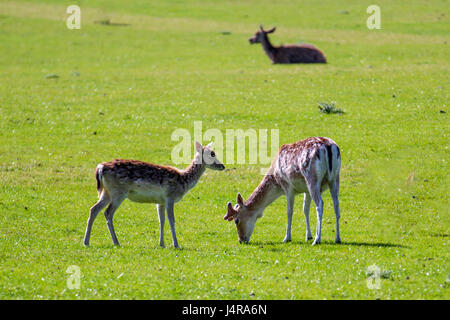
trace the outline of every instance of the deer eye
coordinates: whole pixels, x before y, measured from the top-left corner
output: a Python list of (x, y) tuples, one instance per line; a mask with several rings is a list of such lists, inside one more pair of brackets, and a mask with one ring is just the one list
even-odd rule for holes
[(211, 151), (211, 157), (215, 157), (215, 152), (213, 151)]
[(234, 221), (237, 226), (239, 223), (239, 219), (235, 219)]

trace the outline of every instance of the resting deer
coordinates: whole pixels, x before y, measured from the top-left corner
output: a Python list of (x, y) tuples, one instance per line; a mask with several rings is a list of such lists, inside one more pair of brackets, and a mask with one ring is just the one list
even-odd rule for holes
[(182, 199), (185, 194), (196, 185), (200, 178), (207, 168), (215, 170), (224, 170), (224, 166), (216, 157), (214, 152), (209, 145), (204, 147), (196, 141), (195, 146), (196, 152), (193, 161), (184, 171), (168, 166), (162, 166), (139, 161), (118, 159), (98, 165), (96, 171), (97, 189), (99, 196), (98, 202), (91, 208), (84, 239), (84, 244), (88, 246), (93, 223), (97, 215), (105, 206), (109, 205), (105, 212), (105, 216), (110, 234), (115, 245), (119, 245), (113, 226), (113, 215), (123, 201), (127, 198), (134, 202), (147, 203), (156, 203), (160, 225), (160, 232), (159, 245), (164, 247), (164, 239), (163, 234), (166, 210), (172, 235), (173, 244), (177, 249), (178, 245), (175, 230), (174, 204)]
[(276, 27), (266, 31), (260, 24), (260, 30), (256, 32), (254, 36), (249, 39), (250, 44), (261, 43), (266, 54), (270, 58), (274, 64), (279, 63), (289, 64), (290, 63), (327, 63), (326, 59), (323, 53), (316, 47), (310, 44), (288, 45), (284, 45), (277, 47), (275, 47), (271, 44), (267, 35), (275, 31)]
[(284, 194), (287, 200), (287, 228), (284, 242), (291, 241), (291, 226), (295, 194), (305, 193), (304, 198), (303, 209), (306, 221), (306, 241), (312, 239), (309, 221), (309, 212), (311, 199), (315, 202), (317, 213), (317, 224), (315, 237), (313, 245), (320, 243), (323, 211), (323, 201), (320, 193), (329, 187), (333, 199), (336, 222), (336, 231), (335, 242), (340, 244), (339, 224), (340, 212), (338, 196), (339, 190), (339, 176), (341, 161), (339, 147), (332, 139), (321, 137), (313, 137), (291, 144), (282, 146), (264, 178), (259, 185), (245, 203), (241, 195), (237, 193), (237, 204), (233, 207), (230, 201), (227, 206), (227, 213), (223, 219), (230, 221), (234, 219), (237, 229), (239, 242), (248, 242), (253, 232), (257, 219), (263, 216), (264, 209), (279, 197)]

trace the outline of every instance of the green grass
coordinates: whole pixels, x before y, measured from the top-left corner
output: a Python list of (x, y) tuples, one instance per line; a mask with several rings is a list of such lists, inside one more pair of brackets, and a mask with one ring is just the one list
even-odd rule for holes
[[(366, 29), (366, 8), (372, 1), (276, 1), (150, 1), (82, 1), (0, 1), (0, 299), (410, 299), (449, 299), (449, 153), (448, 90), (450, 25), (447, 1), (377, 2), (381, 9), (382, 30)], [(203, 129), (279, 129), (281, 143), (290, 143), (311, 136), (329, 136), (340, 145), (342, 154), (341, 187), (341, 245), (334, 245), (334, 216), (329, 192), (324, 193), (325, 208), (322, 244), (314, 247), (304, 241), (305, 228), (301, 196), (296, 199), (292, 243), (282, 244), (286, 225), (286, 204), (282, 197), (270, 206), (257, 224), (250, 245), (239, 245), (234, 224), (223, 221), (227, 201), (234, 201), (238, 191), (246, 198), (261, 180), (260, 166), (226, 164), (230, 171), (208, 172), (175, 209), (177, 234), (181, 250), (171, 248), (170, 228), (166, 227), (166, 249), (158, 248), (158, 219), (155, 206), (125, 201), (115, 216), (115, 228), (122, 247), (113, 247), (103, 216), (97, 217), (88, 249), (81, 244), (90, 206), (97, 202), (94, 173), (97, 163), (119, 157), (171, 165), (170, 152), (176, 144), (170, 137), (175, 128), (193, 129), (193, 121), (203, 121)], [(274, 43), (312, 42), (324, 51), (330, 63), (324, 65), (272, 65), (259, 46), (250, 46), (247, 40), (261, 24), (278, 27), (272, 38)], [(76, 2), (82, 7), (82, 30), (67, 30), (65, 7)], [(381, 290), (369, 290), (366, 284), (368, 266), (377, 265), (382, 271)], [(66, 268), (71, 265), (80, 266), (82, 275), (80, 290), (68, 290)], [(346, 113), (342, 115), (322, 114), (316, 105), (331, 100)], [(108, 20), (130, 26), (114, 26), (93, 23)], [(312, 228), (316, 223), (312, 206)]]

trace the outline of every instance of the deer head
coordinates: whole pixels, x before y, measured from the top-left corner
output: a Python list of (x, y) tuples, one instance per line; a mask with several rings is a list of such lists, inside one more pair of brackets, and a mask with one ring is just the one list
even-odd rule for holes
[(202, 146), (199, 142), (195, 141), (196, 156), (195, 154), (196, 163), (205, 165), (207, 169), (208, 168), (214, 170), (218, 170), (220, 171), (225, 169), (225, 167), (216, 157), (216, 156), (215, 152), (211, 149), (212, 143), (211, 143), (206, 146)]
[(257, 31), (254, 36), (248, 39), (250, 43), (250, 44), (261, 43), (265, 38), (267, 34), (272, 33), (276, 30), (276, 27), (271, 28), (273, 29), (268, 30), (264, 30), (262, 25), (260, 25), (260, 30)]
[(255, 224), (257, 219), (260, 217), (261, 213), (254, 211), (250, 210), (244, 203), (242, 196), (238, 192), (236, 202), (238, 203), (233, 207), (231, 202), (228, 202), (227, 207), (227, 212), (223, 219), (230, 221), (234, 220), (237, 230), (239, 242), (242, 243), (242, 242), (246, 243), (249, 241), (254, 229)]

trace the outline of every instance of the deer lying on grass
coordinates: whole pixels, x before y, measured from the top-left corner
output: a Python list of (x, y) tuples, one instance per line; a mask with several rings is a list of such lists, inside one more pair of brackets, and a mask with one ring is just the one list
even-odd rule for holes
[(260, 30), (256, 32), (254, 36), (249, 39), (250, 44), (261, 43), (266, 54), (272, 61), (273, 64), (280, 63), (288, 64), (291, 63), (327, 63), (326, 59), (323, 53), (316, 47), (310, 44), (288, 45), (283, 45), (275, 48), (270, 42), (267, 34), (275, 32), (275, 27), (267, 31), (266, 32), (260, 24)]
[(341, 161), (339, 147), (332, 139), (320, 137), (313, 137), (291, 144), (282, 146), (264, 178), (259, 185), (245, 203), (241, 195), (237, 193), (237, 204), (233, 207), (230, 201), (227, 205), (227, 213), (223, 219), (230, 221), (234, 219), (237, 229), (239, 242), (249, 242), (257, 219), (263, 216), (264, 209), (284, 193), (287, 199), (287, 226), (286, 235), (283, 242), (291, 241), (291, 226), (295, 194), (305, 193), (304, 198), (303, 209), (306, 221), (306, 241), (312, 239), (309, 221), (309, 212), (311, 199), (315, 202), (317, 213), (317, 222), (316, 233), (313, 245), (320, 243), (323, 211), (323, 201), (320, 193), (329, 187), (333, 201), (336, 220), (336, 231), (335, 242), (340, 244), (339, 224), (340, 212), (338, 196), (339, 190), (339, 176)]
[(113, 226), (113, 215), (123, 201), (127, 198), (134, 202), (147, 203), (156, 203), (160, 225), (160, 232), (159, 245), (164, 247), (164, 240), (163, 233), (166, 210), (172, 235), (173, 244), (177, 249), (178, 245), (175, 230), (174, 204), (182, 199), (187, 192), (194, 187), (207, 168), (215, 170), (224, 170), (224, 166), (216, 157), (214, 152), (209, 145), (204, 147), (199, 142), (195, 143), (196, 152), (193, 161), (184, 171), (168, 166), (162, 166), (139, 161), (119, 159), (97, 165), (96, 171), (97, 189), (99, 196), (99, 201), (91, 208), (84, 239), (84, 244), (88, 246), (93, 223), (97, 215), (105, 206), (109, 205), (105, 212), (105, 216), (110, 234), (115, 245), (119, 245)]

